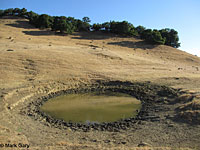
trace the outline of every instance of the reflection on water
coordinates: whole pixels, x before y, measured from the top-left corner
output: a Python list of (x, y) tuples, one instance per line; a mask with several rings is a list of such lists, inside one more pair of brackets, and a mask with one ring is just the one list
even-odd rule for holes
[(136, 110), (140, 109), (141, 104), (140, 101), (128, 95), (119, 93), (112, 93), (100, 95), (98, 95), (94, 93), (91, 93), (87, 94), (72, 94), (59, 96), (55, 98), (53, 98), (46, 102), (41, 108), (41, 110), (52, 116), (56, 118), (62, 119), (68, 122), (79, 122), (88, 124), (90, 123), (107, 122), (111, 122), (126, 118), (132, 117), (136, 115)]

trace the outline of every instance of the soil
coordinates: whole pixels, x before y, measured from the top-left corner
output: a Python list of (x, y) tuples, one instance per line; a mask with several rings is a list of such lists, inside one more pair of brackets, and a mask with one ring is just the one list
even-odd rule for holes
[[(155, 46), (149, 45), (138, 39), (134, 38), (120, 37), (112, 34), (96, 33), (76, 33), (66, 36), (54, 34), (53, 32), (45, 30), (39, 30), (28, 24), (27, 20), (18, 18), (5, 18), (0, 20), (0, 119), (0, 146), (3, 150), (9, 147), (13, 149), (26, 149), (29, 145), (29, 149), (119, 149), (200, 149), (200, 124), (193, 122), (187, 122), (187, 120), (182, 120), (178, 115), (177, 108), (200, 95), (200, 58), (179, 50), (166, 46)], [(54, 118), (49, 123), (49, 116), (42, 116), (41, 112), (37, 111), (42, 101), (54, 96), (68, 92), (81, 92), (97, 91), (101, 92), (105, 90), (123, 91), (139, 99), (144, 103), (142, 109), (136, 118), (131, 118), (117, 123), (115, 127), (111, 128), (106, 123), (97, 128), (71, 124), (66, 124), (58, 120), (56, 124)], [(180, 95), (191, 95), (191, 97), (182, 100)]]
[[(173, 107), (167, 107), (167, 105), (172, 104), (174, 105), (174, 103), (180, 93), (177, 90), (163, 86), (154, 85), (149, 83), (134, 83), (128, 82), (112, 81), (105, 83), (101, 81), (98, 81), (97, 85), (91, 85), (91, 87), (77, 89), (73, 89), (64, 91), (60, 91), (56, 93), (48, 95), (32, 102), (27, 106), (24, 107), (21, 112), (22, 114), (27, 115), (49, 126), (53, 126), (61, 129), (65, 129), (69, 128), (74, 131), (79, 130), (86, 132), (92, 130), (109, 131), (118, 132), (121, 130), (126, 130), (129, 128), (134, 128), (134, 125), (142, 121), (160, 121), (162, 116), (162, 120), (168, 121), (166, 120), (174, 118), (173, 113), (171, 115), (169, 112), (174, 112), (174, 109), (170, 109)], [(111, 122), (84, 124), (78, 123), (66, 122), (63, 120), (56, 119), (45, 113), (40, 110), (40, 108), (43, 104), (45, 102), (49, 99), (63, 94), (82, 93), (90, 93), (93, 92), (97, 94), (113, 93), (114, 92), (127, 94), (137, 98), (142, 102), (142, 107), (137, 116), (133, 118), (129, 118), (109, 123)]]

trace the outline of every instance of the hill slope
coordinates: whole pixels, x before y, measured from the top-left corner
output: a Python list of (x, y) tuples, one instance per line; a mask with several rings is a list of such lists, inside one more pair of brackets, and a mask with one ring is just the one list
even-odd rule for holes
[[(90, 84), (97, 80), (148, 81), (160, 84), (165, 84), (177, 88), (182, 88), (185, 90), (193, 90), (200, 93), (200, 58), (174, 48), (162, 45), (156, 46), (149, 45), (141, 40), (133, 38), (119, 37), (113, 34), (95, 33), (75, 33), (72, 35), (62, 36), (64, 35), (56, 35), (51, 31), (37, 29), (28, 24), (27, 20), (18, 18), (10, 18), (0, 19), (0, 92), (1, 116), (0, 130), (5, 139), (15, 142), (14, 139), (32, 143), (38, 142), (36, 133), (30, 136), (31, 130), (36, 132), (38, 123), (33, 126), (30, 118), (22, 117), (20, 120), (17, 108), (26, 101), (40, 97), (49, 93), (69, 88), (75, 88), (85, 84)], [(52, 139), (59, 135), (52, 135)], [(74, 137), (70, 140), (73, 144)], [(43, 142), (49, 138), (46, 137)], [(19, 131), (23, 128), (23, 132)], [(76, 146), (80, 148), (78, 143)], [(77, 136), (78, 133), (73, 133)], [(14, 123), (16, 126), (12, 127)], [(89, 147), (92, 149), (95, 147)]]
[[(173, 77), (188, 77), (192, 78), (199, 77), (200, 62), (200, 58), (167, 46), (154, 46), (145, 44), (143, 41), (136, 39), (119, 37), (112, 35), (93, 33), (76, 33), (73, 35), (68, 36), (54, 35), (55, 32), (39, 30), (33, 27), (24, 19), (1, 19), (0, 23), (1, 41), (0, 39), (1, 49), (1, 70), (2, 80), (6, 77), (5, 87), (10, 85), (13, 87), (14, 83), (17, 86), (31, 81), (50, 80), (66, 80), (71, 78), (70, 74), (79, 79), (88, 76), (87, 80), (98, 78), (107, 78), (127, 80), (148, 80)], [(9, 51), (10, 49), (14, 51)]]

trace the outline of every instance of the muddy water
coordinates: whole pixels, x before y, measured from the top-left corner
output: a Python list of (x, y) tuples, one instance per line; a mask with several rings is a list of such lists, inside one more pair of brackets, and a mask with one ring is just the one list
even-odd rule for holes
[(105, 94), (101, 95), (93, 93), (89, 93), (91, 94), (72, 94), (59, 96), (51, 99), (45, 103), (44, 104), (41, 108), (41, 110), (50, 115), (56, 118), (66, 120), (64, 121), (70, 122), (68, 121), (75, 122), (83, 123), (94, 122), (111, 122), (126, 118), (132, 117), (136, 115), (136, 110), (140, 109), (141, 105), (140, 101), (128, 95), (119, 93), (113, 93)]

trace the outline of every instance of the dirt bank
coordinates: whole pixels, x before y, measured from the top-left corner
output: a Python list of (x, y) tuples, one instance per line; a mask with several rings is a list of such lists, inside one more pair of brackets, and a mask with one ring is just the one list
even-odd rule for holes
[[(126, 130), (129, 128), (134, 128), (134, 124), (136, 124), (141, 121), (160, 121), (161, 117), (166, 120), (170, 118), (171, 113), (167, 114), (166, 109), (169, 112), (174, 110), (169, 111), (167, 107), (168, 103), (172, 104), (177, 98), (180, 93), (176, 90), (165, 86), (160, 86), (149, 83), (136, 83), (116, 81), (112, 81), (105, 83), (98, 80), (96, 85), (91, 85), (91, 87), (84, 88), (84, 87), (78, 89), (74, 89), (59, 91), (55, 93), (51, 93), (48, 95), (37, 100), (32, 102), (21, 111), (21, 113), (29, 116), (36, 120), (38, 120), (49, 126), (56, 127), (61, 129), (65, 129), (69, 128), (74, 131), (79, 130), (86, 132), (90, 130), (111, 131), (119, 132), (121, 130)], [(69, 123), (62, 120), (55, 119), (41, 111), (40, 108), (43, 104), (45, 102), (49, 99), (63, 94), (82, 93), (89, 93), (94, 92), (97, 94), (102, 94), (112, 92), (128, 94), (138, 99), (142, 102), (142, 107), (137, 116), (133, 118), (128, 118), (114, 122), (110, 123), (102, 123), (96, 124), (98, 123), (91, 124)], [(162, 117), (165, 116), (165, 118)]]

